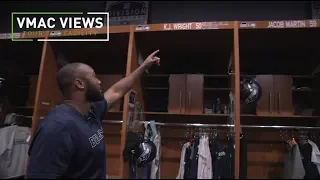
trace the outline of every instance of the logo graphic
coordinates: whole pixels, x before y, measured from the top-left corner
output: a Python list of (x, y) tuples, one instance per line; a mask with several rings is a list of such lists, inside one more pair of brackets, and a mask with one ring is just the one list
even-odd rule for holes
[[(27, 35), (27, 37), (43, 37), (36, 40), (39, 41), (109, 41), (109, 12), (11, 12), (11, 41), (33, 41), (33, 39), (27, 39), (20, 37), (15, 36), (14, 34), (24, 32), (21, 34)], [(102, 39), (92, 38), (91, 36), (95, 36), (99, 32), (106, 35), (106, 38)], [(67, 37), (62, 39), (60, 38), (44, 38), (45, 32), (49, 32), (49, 37)], [(86, 39), (82, 38), (75, 39), (75, 36), (85, 36), (90, 37)]]
[(96, 134), (95, 134), (90, 137), (89, 136), (89, 141), (91, 145), (92, 149), (93, 148), (99, 144), (100, 144), (101, 140), (103, 140), (104, 136), (103, 133), (103, 129), (101, 128), (99, 129), (98, 129)]
[(255, 28), (256, 26), (256, 24), (251, 22), (241, 22), (240, 27), (245, 28), (246, 27), (250, 27)]
[(150, 30), (150, 27), (146, 25), (138, 25), (137, 27), (136, 25), (136, 30)]
[(138, 163), (142, 163), (146, 161), (147, 161), (150, 156), (151, 152), (151, 151), (152, 150), (147, 148), (140, 156), (138, 159)]

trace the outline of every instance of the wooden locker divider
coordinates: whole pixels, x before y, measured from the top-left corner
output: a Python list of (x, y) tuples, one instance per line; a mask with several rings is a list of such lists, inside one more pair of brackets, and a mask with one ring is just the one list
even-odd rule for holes
[[(129, 98), (130, 92), (125, 95), (124, 100), (123, 123), (122, 121), (121, 135), (120, 166), (120, 177), (121, 179), (125, 179), (129, 178), (129, 166), (128, 162), (124, 162), (123, 159), (122, 152), (125, 146), (126, 140), (127, 131), (128, 115), (129, 111), (133, 112), (134, 110), (135, 109), (129, 107)], [(139, 61), (138, 53), (136, 44), (136, 40), (135, 35), (134, 26), (130, 26), (130, 35), (129, 40), (128, 53), (126, 71), (126, 76), (127, 76), (139, 67), (138, 61)], [(135, 100), (141, 104), (142, 106), (142, 113), (144, 110), (144, 105), (143, 92), (141, 86), (141, 80), (137, 80), (139, 81), (136, 81), (132, 88), (137, 94)]]
[[(50, 42), (46, 41), (45, 40), (44, 44), (41, 61), (38, 80), (35, 98), (32, 126), (31, 137), (32, 138), (41, 119), (41, 117), (46, 116), (49, 111), (54, 107), (60, 103), (61, 104), (62, 96), (59, 90), (56, 79), (56, 73), (58, 70), (54, 52)], [(48, 31), (47, 34), (48, 39)]]
[(235, 129), (235, 173), (235, 179), (239, 179), (240, 175), (240, 128), (241, 124), (240, 119), (240, 75), (239, 54), (239, 22), (235, 20), (234, 25), (234, 52), (233, 65), (233, 69), (234, 73), (232, 75), (233, 78), (232, 83), (232, 92), (234, 96), (234, 103), (235, 109), (234, 116), (235, 122), (234, 120), (235, 125), (234, 129)]

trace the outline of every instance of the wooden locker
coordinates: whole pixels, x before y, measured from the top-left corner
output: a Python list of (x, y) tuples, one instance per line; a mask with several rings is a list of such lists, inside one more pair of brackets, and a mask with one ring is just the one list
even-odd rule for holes
[(186, 76), (186, 87), (187, 85), (186, 92), (187, 90), (186, 99), (187, 97), (186, 112), (188, 114), (202, 114), (203, 112), (203, 92), (204, 86), (203, 88), (204, 76), (201, 74), (189, 74), (187, 75)]
[(274, 87), (273, 89), (274, 83), (273, 76), (271, 75), (257, 75), (257, 77), (256, 78), (262, 89), (262, 95), (260, 100), (258, 101), (256, 110), (256, 114), (262, 116), (273, 116), (275, 112), (274, 109), (275, 108), (274, 103), (274, 95), (275, 97), (274, 91)]
[(282, 75), (275, 75), (273, 76), (274, 84), (274, 94), (275, 110), (274, 114), (277, 116), (292, 116), (293, 114), (293, 110), (292, 91), (292, 80), (290, 76)]
[(184, 114), (186, 111), (186, 75), (184, 74), (171, 74), (169, 78), (169, 94), (168, 107), (168, 111), (169, 113), (180, 114)]

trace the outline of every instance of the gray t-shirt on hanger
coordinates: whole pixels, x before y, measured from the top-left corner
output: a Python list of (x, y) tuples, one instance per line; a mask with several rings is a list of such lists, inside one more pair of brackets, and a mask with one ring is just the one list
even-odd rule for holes
[(291, 142), (292, 141), (288, 141), (289, 146), (287, 155), (285, 157), (284, 175), (284, 179), (303, 179), (305, 175), (305, 172), (304, 167), (302, 162), (302, 158), (300, 153), (299, 146), (296, 144), (293, 145)]
[(27, 127), (13, 126), (9, 126), (0, 129), (0, 143), (1, 141), (0, 148), (0, 179), (5, 179), (14, 178), (25, 175), (26, 166), (27, 162), (29, 145), (27, 142), (27, 140), (31, 133), (31, 128)]

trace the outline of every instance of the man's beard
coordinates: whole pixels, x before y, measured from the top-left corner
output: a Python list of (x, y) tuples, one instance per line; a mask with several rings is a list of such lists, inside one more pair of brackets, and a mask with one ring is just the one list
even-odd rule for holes
[(86, 94), (86, 98), (88, 102), (95, 102), (103, 100), (104, 97), (100, 90), (100, 89), (95, 88), (94, 86), (89, 83), (88, 84), (88, 88)]

